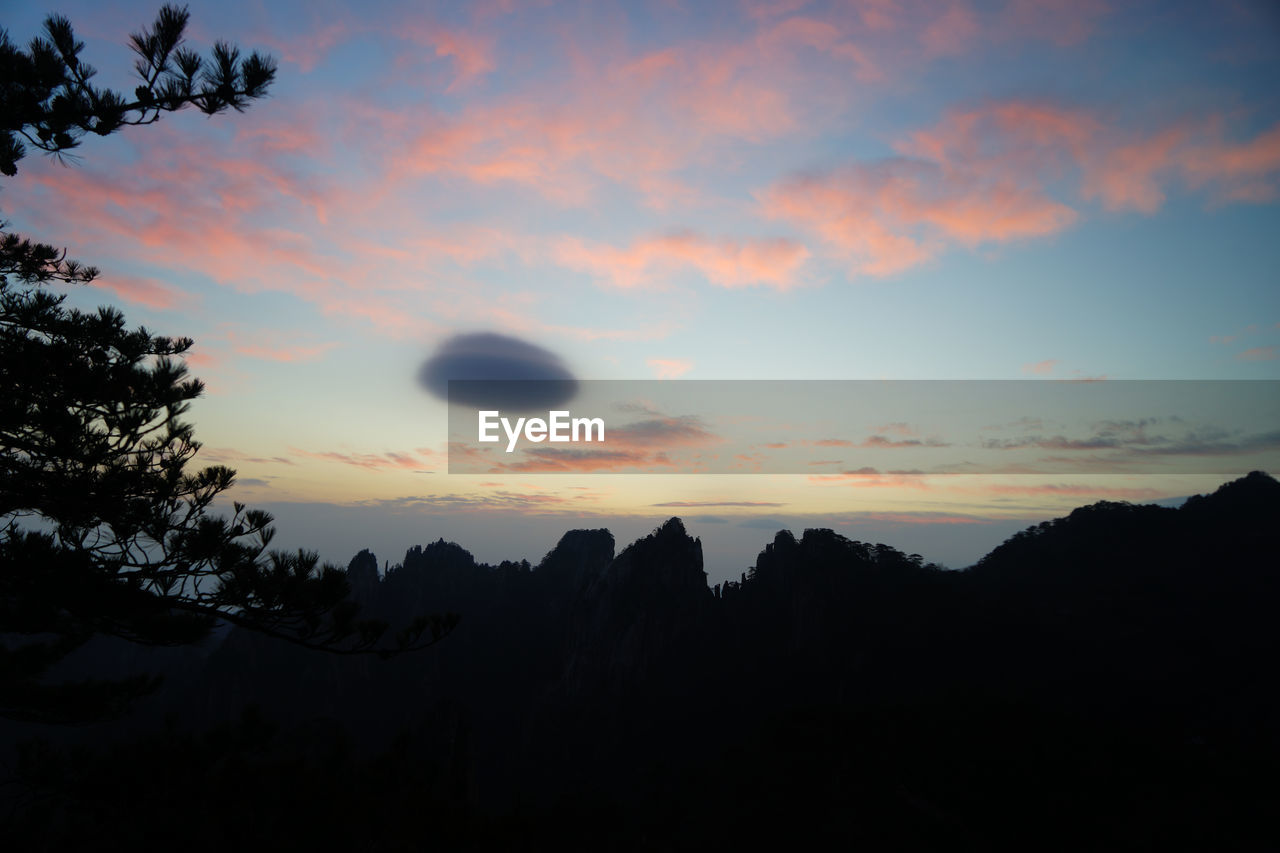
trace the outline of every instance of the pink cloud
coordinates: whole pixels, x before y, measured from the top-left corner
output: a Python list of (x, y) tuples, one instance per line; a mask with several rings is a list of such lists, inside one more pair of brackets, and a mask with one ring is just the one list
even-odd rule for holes
[(920, 40), (929, 54), (937, 56), (962, 54), (970, 49), (981, 34), (980, 27), (975, 10), (964, 0), (950, 0), (944, 7), (940, 15), (927, 23), (920, 34)]
[(526, 457), (518, 462), (496, 464), (489, 470), (493, 473), (513, 472), (526, 473), (588, 473), (604, 471), (655, 470), (668, 470), (680, 467), (664, 452), (629, 450), (558, 450), (544, 453), (535, 448), (526, 452)]
[(203, 447), (200, 452), (202, 460), (222, 463), (281, 464), (292, 466), (297, 463), (289, 458), (279, 456), (265, 456), (230, 447)]
[(1102, 126), (1097, 119), (1081, 110), (1066, 108), (1045, 102), (1011, 100), (988, 103), (974, 109), (949, 111), (934, 127), (913, 132), (893, 146), (901, 154), (937, 163), (946, 169), (1029, 179), (1061, 166), (1065, 160), (1081, 159)]
[(793, 177), (774, 185), (759, 196), (762, 213), (771, 218), (780, 218), (811, 229), (851, 265), (852, 273), (882, 277), (896, 274), (928, 261), (948, 245), (974, 246), (1049, 235), (1068, 227), (1077, 218), (1074, 210), (1047, 197), (1035, 186), (1021, 186), (1007, 178), (991, 178), (977, 172), (962, 172), (919, 161), (889, 160), (870, 164), (854, 164), (829, 175)]
[(1023, 364), (1021, 369), (1023, 373), (1038, 375), (1047, 375), (1053, 372), (1059, 362), (1059, 359), (1048, 359), (1039, 362)]
[(1206, 190), (1215, 202), (1269, 200), (1275, 196), (1280, 165), (1280, 124), (1241, 142), (1227, 141), (1221, 120), (1184, 122), (1151, 131), (1128, 130), (1084, 110), (1037, 102), (1005, 101), (947, 114), (935, 126), (906, 135), (893, 147), (903, 158), (851, 163), (821, 175), (797, 175), (778, 182), (757, 194), (761, 214), (814, 231), (834, 255), (848, 262), (853, 275), (891, 276), (923, 264), (954, 246), (973, 248), (1052, 235), (1072, 225), (1079, 216), (1073, 208), (1049, 195), (1048, 186), (1064, 176), (1078, 177), (1081, 197), (1100, 200), (1105, 209), (1153, 213), (1163, 204), (1171, 178), (1180, 178), (1188, 188)]
[(254, 358), (283, 362), (297, 362), (312, 361), (317, 359), (330, 350), (337, 346), (336, 342), (307, 346), (300, 345), (276, 347), (248, 344), (237, 345), (233, 348), (235, 353)]
[(1083, 193), (1086, 198), (1099, 197), (1108, 210), (1135, 210), (1145, 213), (1154, 213), (1166, 199), (1161, 180), (1176, 163), (1177, 150), (1187, 139), (1187, 132), (1181, 128), (1171, 128), (1128, 144), (1118, 145), (1095, 156), (1099, 162), (1087, 166), (1087, 175)]
[(533, 333), (548, 337), (561, 337), (584, 341), (648, 341), (667, 337), (676, 329), (676, 323), (670, 319), (633, 328), (584, 327), (544, 322), (531, 315), (528, 311), (517, 311), (498, 305), (490, 305), (485, 313), (498, 327), (515, 332)]
[(1150, 130), (1127, 128), (1087, 111), (1040, 102), (1008, 101), (991, 103), (969, 111), (953, 111), (934, 127), (912, 134), (896, 146), (899, 152), (939, 163), (948, 170), (979, 172), (1036, 189), (1071, 166), (1081, 171), (1080, 193), (1086, 199), (1099, 199), (1106, 209), (1153, 213), (1163, 205), (1171, 179), (1177, 178), (1190, 188), (1207, 190), (1215, 201), (1268, 201), (1276, 195), (1275, 176), (1280, 170), (1280, 123), (1241, 143), (1226, 139), (1223, 120), (1213, 115), (1184, 120)]
[(853, 65), (855, 79), (863, 83), (881, 80), (882, 73), (859, 44), (830, 22), (810, 17), (791, 17), (761, 34), (758, 41), (764, 50), (776, 52), (794, 52), (807, 49)]
[(694, 501), (674, 500), (665, 502), (650, 504), (657, 507), (692, 508), (721, 507), (779, 507), (787, 505), (782, 503), (763, 501), (726, 500)]
[(649, 358), (645, 361), (655, 372), (659, 379), (671, 379), (680, 377), (693, 368), (693, 362), (682, 359)]
[(1236, 358), (1243, 361), (1268, 361), (1277, 359), (1280, 355), (1275, 346), (1263, 346), (1247, 349), (1237, 354)]
[(446, 90), (453, 92), (467, 85), (477, 78), (496, 69), (496, 64), (493, 53), (493, 43), (491, 39), (462, 31), (439, 28), (431, 28), (424, 35), (427, 42), (434, 46), (435, 54), (441, 57), (450, 57), (455, 61), (456, 76)]
[(453, 512), (466, 513), (484, 513), (496, 511), (503, 515), (520, 514), (531, 515), (562, 514), (566, 511), (570, 511), (579, 516), (585, 511), (575, 504), (597, 500), (595, 495), (576, 495), (572, 498), (560, 495), (534, 494), (509, 490), (497, 490), (481, 494), (441, 493), (362, 501), (362, 505), (393, 511), (429, 509), (435, 511), (445, 508)]
[(784, 16), (808, 6), (811, 0), (747, 0), (744, 5), (749, 15), (753, 18), (772, 18)]
[(663, 286), (665, 277), (690, 267), (702, 274), (710, 283), (727, 288), (763, 286), (784, 290), (800, 285), (799, 272), (809, 253), (803, 245), (785, 238), (734, 240), (730, 239), (714, 240), (688, 231), (637, 240), (624, 249), (598, 244), (591, 244), (576, 238), (561, 238), (554, 251), (554, 259), (563, 266), (587, 273), (622, 288)]
[(1191, 186), (1210, 186), (1221, 201), (1244, 201), (1259, 202), (1270, 201), (1276, 197), (1275, 175), (1280, 169), (1280, 122), (1250, 140), (1240, 143), (1232, 143), (1220, 138), (1212, 139), (1185, 152), (1179, 164)]
[(287, 62), (297, 64), (304, 74), (312, 72), (324, 62), (332, 50), (345, 42), (370, 35), (407, 42), (417, 47), (426, 47), (436, 57), (452, 60), (455, 74), (445, 91), (453, 92), (496, 68), (493, 38), (486, 33), (439, 25), (421, 17), (421, 13), (415, 10), (407, 15), (389, 19), (384, 16), (357, 16), (347, 12), (339, 20), (330, 20), (305, 32), (282, 39), (273, 33), (262, 33), (256, 38)]
[(1025, 485), (995, 484), (978, 490), (979, 492), (998, 495), (1013, 495), (1033, 497), (1058, 496), (1076, 498), (1084, 497), (1107, 498), (1122, 500), (1138, 500), (1153, 499), (1165, 496), (1163, 492), (1150, 488), (1093, 486), (1093, 485), (1047, 484)]
[(123, 300), (157, 310), (165, 310), (175, 308), (190, 301), (190, 296), (184, 291), (155, 279), (108, 273), (95, 281), (98, 285), (106, 288)]
[(188, 366), (200, 369), (204, 369), (218, 367), (222, 365), (224, 361), (222, 356), (206, 351), (201, 350), (199, 351), (190, 351), (183, 356)]
[(255, 33), (253, 41), (262, 43), (285, 62), (297, 64), (304, 73), (310, 73), (322, 62), (330, 51), (339, 44), (349, 39), (359, 28), (350, 21), (332, 21), (321, 27), (286, 38), (281, 38), (270, 32)]
[(1092, 35), (1100, 23), (1110, 12), (1110, 4), (1104, 0), (1009, 0), (999, 17), (1000, 27), (1010, 37), (1020, 39), (1039, 39), (1051, 41), (1061, 46), (1070, 46), (1083, 41)]
[(313, 452), (290, 446), (289, 451), (296, 456), (324, 461), (335, 462), (369, 470), (404, 470), (415, 471), (428, 468), (433, 462), (427, 460), (434, 459), (434, 464), (440, 464), (439, 454), (423, 447), (412, 452), (402, 451), (391, 451), (380, 453), (352, 453), (336, 451)]
[[(477, 103), (448, 116), (430, 111), (381, 110), (360, 104), (357, 136), (411, 141), (409, 145), (384, 146), (385, 185), (423, 176), (463, 180), (485, 186), (508, 184), (526, 187), (559, 205), (583, 206), (594, 201), (602, 189), (613, 183), (636, 190), (649, 205), (662, 209), (697, 201), (699, 196), (677, 173), (723, 155), (725, 143), (763, 144), (793, 133), (807, 134), (839, 114), (852, 97), (845, 81), (869, 82), (883, 78), (870, 45), (839, 15), (789, 15), (800, 7), (790, 4), (762, 10), (746, 30), (705, 40), (679, 40), (636, 55), (625, 50), (625, 33), (617, 33), (617, 44), (599, 32), (559, 30), (573, 73), (549, 87), (533, 83), (505, 96)], [(458, 58), (464, 74), (479, 75), (494, 65), (488, 34), (476, 31), (442, 33), (435, 25), (401, 25), (408, 36)], [(887, 9), (868, 16), (879, 21)]]
[[(422, 335), (434, 328), (416, 291), (423, 278), (413, 267), (436, 262), (436, 256), (416, 259), (410, 250), (379, 253), (350, 239), (349, 224), (331, 226), (322, 215), (334, 193), (290, 177), (286, 168), (263, 180), (259, 169), (271, 169), (276, 159), (294, 155), (271, 147), (271, 134), (249, 134), (245, 142), (263, 162), (248, 165), (243, 157), (223, 157), (216, 143), (205, 139), (181, 149), (169, 143), (163, 126), (149, 156), (137, 165), (108, 173), (37, 168), (23, 189), (40, 200), (26, 204), (51, 220), (74, 223), (74, 242), (90, 251), (97, 245), (104, 263), (125, 244), (130, 260), (195, 273), (241, 291), (285, 291), (314, 304), (330, 316), (368, 321), (396, 336)], [(167, 297), (160, 286), (149, 287), (146, 280), (132, 280), (120, 285), (123, 295), (161, 305)], [(170, 190), (174, 184), (187, 188), (181, 198)]]
[(820, 474), (808, 475), (809, 482), (847, 485), (859, 488), (906, 488), (926, 490), (930, 488), (920, 475), (894, 472), (881, 472), (873, 468), (865, 467), (860, 469), (833, 474)]

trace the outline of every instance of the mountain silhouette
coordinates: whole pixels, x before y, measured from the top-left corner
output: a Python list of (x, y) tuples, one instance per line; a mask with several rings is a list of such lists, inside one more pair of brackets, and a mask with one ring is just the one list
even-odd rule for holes
[[(111, 738), (142, 755), (168, 754), (193, 763), (226, 761), (198, 732), (214, 732), (247, 771), (301, 785), (322, 803), (327, 795), (297, 780), (309, 773), (363, 781), (362, 808), (382, 816), (376, 826), (354, 806), (338, 810), (393, 850), (416, 795), (456, 846), (676, 849), (752, 841), (861, 844), (873, 849), (1275, 849), (1280, 696), (1272, 670), (1280, 645), (1274, 623), (1280, 596), (1275, 557), (1280, 482), (1258, 471), (1176, 508), (1102, 501), (1017, 533), (965, 571), (946, 570), (888, 546), (855, 541), (825, 529), (778, 533), (739, 580), (708, 587), (701, 546), (676, 517), (618, 552), (608, 530), (570, 530), (539, 563), (480, 564), (461, 546), (441, 540), (414, 548), (382, 574), (371, 551), (357, 553), (347, 569), (354, 594), (374, 616), (396, 622), (429, 609), (463, 614), (455, 633), (430, 651), (384, 662), (319, 655), (235, 630), (213, 651), (187, 658), (187, 672)], [(74, 846), (90, 828), (58, 830), (26, 811), (11, 831)], [(75, 767), (81, 780), (112, 773), (117, 757)], [(243, 746), (260, 736), (264, 719), (276, 728), (270, 748)], [(335, 817), (327, 838), (355, 832)], [(111, 811), (96, 800), (92, 812), (109, 824)], [(112, 668), (110, 648), (91, 664)]]

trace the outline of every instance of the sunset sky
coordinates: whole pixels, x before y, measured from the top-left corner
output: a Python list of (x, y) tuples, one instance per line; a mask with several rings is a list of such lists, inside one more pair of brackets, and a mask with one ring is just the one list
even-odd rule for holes
[[(240, 473), (233, 497), (277, 515), (280, 546), (313, 548), (342, 565), (364, 546), (395, 563), (407, 546), (446, 537), (486, 560), (540, 558), (568, 528), (611, 526), (621, 544), (676, 514), (702, 539), (712, 582), (739, 575), (778, 528), (822, 526), (962, 567), (1022, 527), (1096, 500), (1154, 501), (1214, 489), (1249, 460), (1218, 452), (1222, 474), (1140, 474), (1095, 469), (1044, 475), (820, 475), (446, 474), (446, 406), (417, 381), (423, 362), (457, 334), (504, 334), (551, 351), (579, 379), (759, 380), (1280, 379), (1280, 8), (1272, 2), (1170, 3), (1093, 0), (648, 2), (297, 3), (192, 2), (188, 44), (205, 51), (217, 38), (275, 55), (280, 67), (270, 95), (243, 113), (207, 118), (192, 110), (83, 144), (69, 166), (33, 152), (0, 187), (0, 212), (15, 231), (68, 247), (70, 256), (101, 267), (102, 279), (70, 296), (75, 306), (117, 305), (149, 331), (195, 338), (189, 366), (209, 387), (191, 411), (205, 464), (228, 464)], [(128, 35), (153, 21), (159, 3), (7, 3), (4, 24), (14, 42), (27, 43), (51, 11), (69, 17), (102, 84), (133, 91)], [(868, 414), (855, 433), (905, 442), (917, 427)]]

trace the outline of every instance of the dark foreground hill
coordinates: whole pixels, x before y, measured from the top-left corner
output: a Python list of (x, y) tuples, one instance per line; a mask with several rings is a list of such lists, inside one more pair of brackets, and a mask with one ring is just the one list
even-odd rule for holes
[(1276, 677), (1280, 483), (1256, 472), (1177, 508), (1102, 502), (1019, 533), (965, 572), (946, 571), (885, 546), (851, 541), (827, 529), (778, 534), (740, 581), (707, 588), (700, 545), (675, 518), (620, 552), (608, 530), (570, 530), (540, 564), (479, 565), (462, 547), (441, 541), (411, 550), (382, 576), (369, 551), (350, 562), (351, 584), (368, 609), (397, 623), (422, 611), (456, 611), (464, 617), (452, 636), (429, 651), (384, 662), (330, 657), (234, 631), (208, 658), (194, 658), (116, 744), (85, 751), (25, 746), (5, 828), (28, 849), (124, 848), (163, 838), (197, 850), (235, 846), (375, 850), (472, 849), (680, 849), (753, 842), (861, 845), (864, 849), (1279, 850), (1280, 695)]

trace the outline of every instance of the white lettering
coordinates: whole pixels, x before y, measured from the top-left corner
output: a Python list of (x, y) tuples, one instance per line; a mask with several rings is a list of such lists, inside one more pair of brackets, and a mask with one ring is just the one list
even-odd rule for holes
[(570, 413), (567, 411), (551, 411), (549, 414), (549, 422), (550, 430), (548, 438), (550, 442), (567, 442), (570, 440), (569, 435), (562, 430), (570, 425), (568, 418)]
[(501, 421), (509, 439), (507, 450), (508, 453), (513, 452), (520, 433), (521, 429), (525, 422), (525, 418), (518, 418), (513, 430), (507, 418), (502, 418)]
[(495, 429), (500, 425), (496, 422), (491, 422), (489, 418), (495, 418), (500, 415), (498, 411), (479, 411), (479, 436), (478, 440), (481, 442), (498, 442), (500, 438), (496, 435), (490, 435), (488, 430)]
[(497, 442), (501, 440), (497, 432), (499, 426), (506, 435), (507, 443), (506, 452), (513, 453), (521, 435), (528, 441), (538, 443), (548, 440), (555, 443), (604, 441), (605, 426), (602, 418), (572, 418), (569, 411), (549, 411), (547, 421), (540, 418), (516, 418), (514, 423), (496, 410), (478, 411), (478, 442)]
[(591, 431), (594, 426), (597, 430), (598, 437), (593, 440), (600, 441), (604, 441), (604, 425), (603, 418), (574, 418), (572, 421), (572, 441), (576, 442), (579, 441), (579, 426), (585, 428), (585, 437), (581, 440), (589, 442), (593, 441)]

